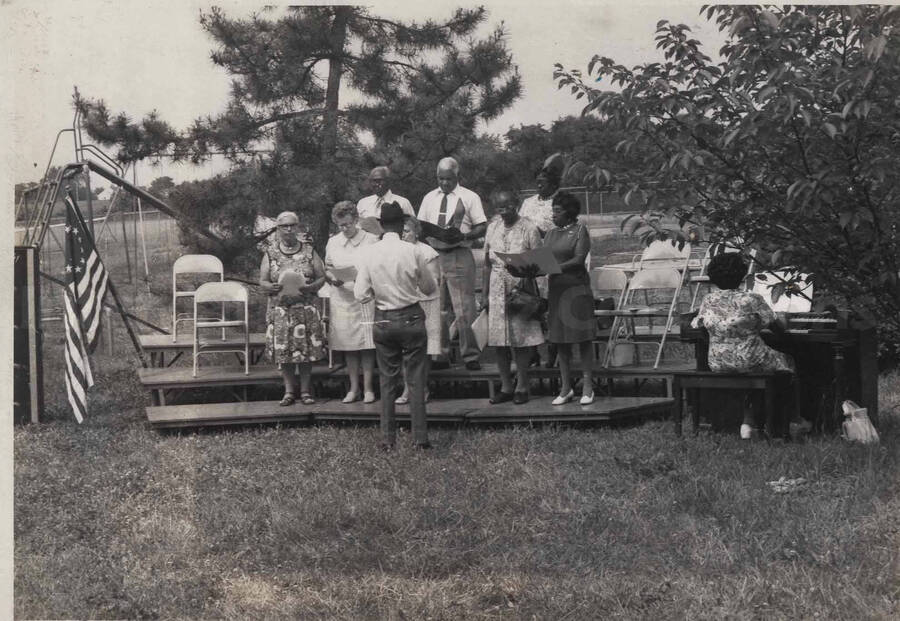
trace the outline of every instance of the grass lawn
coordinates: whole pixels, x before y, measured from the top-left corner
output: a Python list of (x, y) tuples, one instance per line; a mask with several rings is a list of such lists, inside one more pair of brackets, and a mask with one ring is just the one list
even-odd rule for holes
[[(184, 434), (160, 433), (147, 428), (141, 406), (146, 402), (130, 368), (103, 374), (92, 416), (81, 427), (66, 419), (15, 429), (15, 611), (17, 618), (377, 618), (400, 619), (536, 618), (543, 619), (640, 618), (898, 618), (900, 605), (900, 376), (882, 379), (882, 445), (869, 450), (830, 437), (797, 444), (742, 443), (732, 434), (708, 434), (676, 440), (664, 422), (619, 429), (439, 429), (432, 432), (433, 452), (414, 452), (405, 433), (395, 454), (378, 452), (376, 427), (273, 427)], [(777, 495), (766, 482), (785, 476), (809, 481), (791, 493)]]

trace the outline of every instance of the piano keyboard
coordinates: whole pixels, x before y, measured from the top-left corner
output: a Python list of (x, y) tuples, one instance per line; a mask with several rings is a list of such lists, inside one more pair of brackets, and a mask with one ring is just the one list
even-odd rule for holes
[(787, 327), (786, 332), (789, 334), (808, 334), (812, 331), (828, 331), (837, 330), (838, 326), (838, 319), (829, 314), (823, 313), (789, 313), (787, 317)]

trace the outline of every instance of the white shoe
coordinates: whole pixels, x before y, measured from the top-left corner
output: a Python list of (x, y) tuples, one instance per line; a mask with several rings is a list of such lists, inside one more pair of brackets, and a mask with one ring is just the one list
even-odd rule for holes
[(589, 405), (593, 403), (594, 401), (594, 394), (593, 392), (589, 395), (583, 395), (580, 400), (580, 404), (583, 405)]
[(574, 397), (574, 392), (571, 388), (570, 391), (565, 395), (559, 395), (552, 401), (551, 405), (557, 406), (565, 404), (571, 402)]
[(407, 395), (402, 395), (398, 397), (397, 397), (394, 402), (397, 405), (405, 405), (409, 403), (409, 399)]
[(343, 398), (342, 403), (347, 404), (354, 402), (357, 400), (357, 393), (352, 391), (351, 391), (346, 394), (347, 395)]
[(368, 404), (372, 403), (376, 401), (375, 393), (373, 392), (365, 392), (364, 395), (363, 403)]
[(744, 440), (748, 440), (752, 438), (754, 429), (750, 425), (746, 424), (742, 424), (740, 428), (740, 438)]

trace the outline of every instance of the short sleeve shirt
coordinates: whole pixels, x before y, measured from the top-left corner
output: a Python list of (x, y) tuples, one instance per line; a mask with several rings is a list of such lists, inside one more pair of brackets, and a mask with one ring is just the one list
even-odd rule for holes
[[(469, 233), (474, 226), (487, 222), (480, 197), (474, 192), (457, 184), (453, 191), (447, 194), (447, 203), (446, 220), (448, 225), (456, 214), (462, 214), (459, 230), (463, 233)], [(428, 193), (423, 199), (418, 214), (418, 219), (437, 225), (440, 212), (440, 207), (444, 193), (438, 188)], [(471, 246), (471, 239), (459, 244), (467, 247)]]

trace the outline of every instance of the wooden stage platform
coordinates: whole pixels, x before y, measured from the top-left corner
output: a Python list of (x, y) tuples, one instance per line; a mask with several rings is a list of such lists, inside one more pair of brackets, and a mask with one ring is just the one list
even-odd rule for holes
[[(425, 406), (429, 423), (479, 424), (528, 423), (555, 423), (588, 422), (607, 423), (667, 415), (674, 405), (674, 399), (658, 397), (597, 397), (592, 405), (582, 406), (576, 401), (562, 406), (551, 406), (552, 397), (533, 398), (526, 404), (517, 405), (510, 403), (491, 405), (487, 399), (452, 399), (431, 401)], [(311, 405), (294, 404), (288, 407), (280, 407), (277, 401), (265, 401), (159, 406), (147, 407), (148, 423), (157, 428), (174, 428), (283, 422), (355, 421), (377, 423), (381, 410), (381, 403), (364, 404), (360, 402), (345, 404), (335, 399), (319, 401)], [(397, 417), (400, 422), (409, 422), (409, 406), (396, 406)]]
[[(297, 403), (289, 407), (280, 407), (277, 401), (247, 401), (249, 387), (260, 385), (281, 386), (282, 380), (279, 370), (271, 364), (252, 364), (246, 375), (242, 364), (214, 366), (202, 360), (195, 378), (190, 364), (172, 365), (182, 355), (190, 363), (191, 335), (181, 335), (176, 343), (167, 335), (145, 335), (140, 337), (144, 348), (150, 352), (154, 367), (138, 370), (139, 381), (151, 393), (153, 405), (147, 408), (148, 422), (158, 428), (197, 427), (281, 422), (310, 423), (326, 421), (378, 422), (381, 409), (381, 402), (344, 404), (338, 399), (318, 398), (317, 403), (307, 406)], [(614, 378), (635, 380), (635, 390), (643, 380), (662, 380), (665, 384), (664, 397), (598, 396), (593, 404), (582, 407), (577, 401), (563, 406), (551, 406), (552, 396), (533, 396), (527, 404), (518, 405), (511, 403), (491, 405), (487, 398), (494, 395), (499, 376), (496, 364), (483, 363), (481, 369), (472, 371), (460, 365), (445, 369), (432, 369), (428, 382), (445, 386), (441, 394), (461, 398), (435, 399), (427, 404), (428, 420), (433, 423), (474, 424), (594, 422), (600, 423), (667, 415), (674, 406), (672, 387), (673, 373), (693, 367), (693, 362), (662, 365), (658, 368), (642, 367), (595, 368), (595, 376), (599, 384), (606, 382), (609, 396)], [(224, 399), (243, 399), (235, 402), (177, 404), (179, 393), (188, 389), (206, 389), (227, 395)], [(312, 366), (313, 386), (347, 382), (346, 367), (316, 364)], [(528, 370), (532, 380), (550, 380), (552, 393), (559, 378), (559, 368), (534, 367)], [(252, 362), (259, 362), (265, 335), (254, 333), (251, 337)], [(472, 398), (478, 391), (472, 391), (471, 383), (486, 383), (488, 397)], [(203, 339), (212, 347), (234, 345), (234, 340)], [(407, 406), (397, 406), (398, 421), (409, 421)], [(332, 386), (325, 393), (341, 392)], [(573, 374), (580, 378), (580, 371), (573, 368)]]
[[(171, 335), (163, 334), (142, 334), (138, 336), (142, 349), (149, 354), (151, 366), (158, 367), (163, 367), (171, 365), (183, 355), (190, 363), (193, 346), (193, 337), (191, 332), (179, 334), (177, 340), (173, 342)], [(213, 330), (207, 330), (200, 340), (200, 347), (207, 352), (219, 349), (234, 349), (243, 347), (243, 337), (228, 336), (224, 341), (209, 335), (215, 334)], [(251, 357), (251, 364), (259, 363), (265, 348), (265, 333), (249, 333), (249, 345)]]
[[(193, 377), (191, 367), (154, 367), (138, 370), (139, 379), (143, 386), (152, 393), (155, 405), (165, 404), (167, 390), (176, 390), (188, 388), (206, 388), (261, 385), (278, 385), (282, 382), (279, 370), (272, 365), (256, 365), (250, 367), (249, 374), (245, 374), (243, 366), (203, 366), (201, 361), (197, 377)], [(666, 384), (666, 397), (672, 397), (672, 379), (675, 372), (693, 369), (694, 363), (661, 364), (659, 368), (639, 367), (594, 368), (595, 378), (600, 381), (625, 378), (639, 381), (648, 379), (661, 380)], [(462, 366), (431, 370), (428, 381), (442, 383), (454, 383), (475, 382), (487, 384), (489, 397), (493, 395), (499, 376), (496, 364), (482, 364), (482, 370), (469, 371)], [(342, 365), (330, 368), (325, 365), (312, 365), (312, 380), (333, 379), (340, 382), (346, 379), (346, 370)], [(528, 370), (531, 379), (559, 379), (559, 369), (553, 368), (536, 367)], [(580, 377), (580, 372), (577, 368), (573, 370), (574, 377)]]

